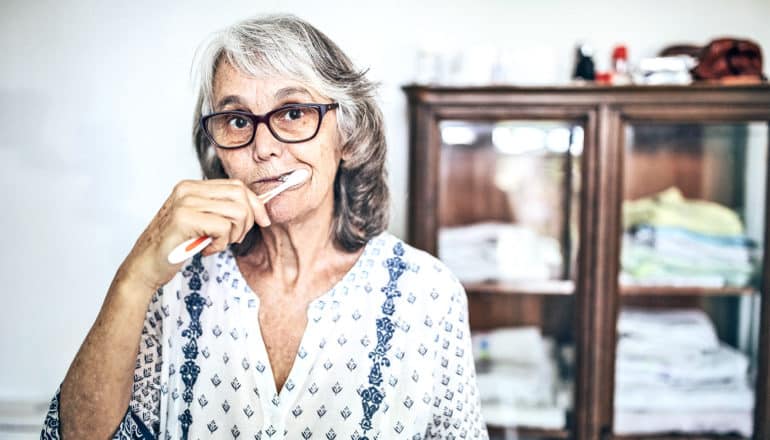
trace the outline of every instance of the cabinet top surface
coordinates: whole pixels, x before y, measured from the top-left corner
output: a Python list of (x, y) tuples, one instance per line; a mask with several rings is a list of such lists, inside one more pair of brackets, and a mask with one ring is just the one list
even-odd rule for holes
[(770, 103), (770, 83), (735, 85), (696, 84), (684, 86), (667, 85), (663, 86), (633, 86), (577, 85), (553, 86), (526, 86), (498, 85), (465, 87), (455, 86), (406, 85), (401, 87), (410, 100), (439, 103), (457, 101), (486, 101), (503, 98), (510, 99), (545, 99), (590, 100), (600, 99), (629, 101), (653, 99), (659, 101), (685, 99), (692, 102), (703, 101), (735, 101), (749, 103)]
[(605, 86), (601, 85), (524, 87), (505, 85), (464, 87), (450, 86), (408, 85), (402, 87), (411, 105), (417, 104), (439, 108), (460, 106), (539, 105), (548, 107), (559, 106), (574, 106), (590, 108), (603, 104), (612, 105), (672, 106), (678, 108), (689, 106), (707, 108), (712, 112), (742, 112), (749, 109), (762, 119), (770, 118), (770, 84), (762, 83), (747, 85), (733, 85), (697, 84), (685, 86)]
[(770, 92), (770, 83), (765, 82), (755, 84), (725, 85), (706, 83), (698, 83), (687, 85), (630, 85), (620, 86), (589, 84), (581, 85), (555, 85), (533, 86), (499, 85), (469, 86), (451, 86), (416, 84), (408, 84), (401, 87), (408, 93), (423, 92), (446, 93), (470, 93), (475, 92), (480, 93), (497, 92), (522, 93), (559, 92), (582, 93), (617, 93), (632, 92), (637, 93), (666, 91), (688, 93), (693, 92), (716, 91), (725, 92), (729, 91), (742, 92)]

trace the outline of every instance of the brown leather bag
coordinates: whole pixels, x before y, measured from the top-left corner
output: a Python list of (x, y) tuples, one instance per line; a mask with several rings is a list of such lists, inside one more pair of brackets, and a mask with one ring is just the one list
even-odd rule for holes
[(746, 40), (730, 38), (720, 38), (712, 41), (701, 50), (698, 64), (692, 71), (694, 78), (700, 80), (715, 80), (730, 77), (753, 77), (761, 80), (765, 79), (762, 69), (762, 53), (758, 44), (750, 40)]

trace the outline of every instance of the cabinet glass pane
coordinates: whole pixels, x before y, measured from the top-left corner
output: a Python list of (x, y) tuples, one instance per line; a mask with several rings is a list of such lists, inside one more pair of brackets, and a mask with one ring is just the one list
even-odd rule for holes
[(574, 271), (578, 242), (580, 162), (583, 146), (583, 127), (571, 121), (473, 121), (447, 120), (439, 124), (441, 139), (438, 212), (439, 223), (438, 254), (463, 283), (467, 289), (482, 405), (492, 438), (503, 438), (514, 433), (520, 438), (549, 435), (558, 438), (566, 435), (565, 424), (572, 407), (574, 351)]
[[(571, 279), (577, 240), (577, 220), (579, 172), (578, 156), (582, 153), (583, 130), (581, 126), (565, 122), (510, 121), (496, 122), (443, 121), (440, 125), (442, 142), (439, 183), (439, 254), (464, 282), (509, 282), (520, 284)], [(466, 244), (479, 244), (474, 251), (463, 253)]]
[(701, 124), (636, 123), (625, 126), (623, 229), (619, 280), (621, 297), (617, 328), (614, 431), (618, 434), (692, 433), (752, 435), (755, 373), (757, 358), (763, 237), (766, 219), (765, 202), (768, 144), (768, 126), (766, 122), (745, 123)]

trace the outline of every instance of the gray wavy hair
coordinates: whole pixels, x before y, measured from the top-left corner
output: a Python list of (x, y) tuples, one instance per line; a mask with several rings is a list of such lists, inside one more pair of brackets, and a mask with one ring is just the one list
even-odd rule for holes
[[(204, 179), (229, 178), (211, 143), (202, 131), (199, 122), (201, 115), (212, 112), (213, 82), (218, 67), (224, 60), (247, 75), (258, 76), (268, 75), (288, 77), (303, 82), (340, 105), (337, 110), (337, 127), (342, 143), (342, 152), (348, 159), (341, 162), (334, 181), (334, 205), (333, 236), (336, 244), (344, 250), (353, 251), (359, 249), (388, 226), (389, 195), (385, 165), (386, 145), (382, 113), (375, 101), (376, 85), (366, 78), (366, 70), (357, 70), (351, 61), (332, 40), (310, 24), (292, 15), (271, 15), (247, 19), (230, 26), (212, 35), (199, 49), (195, 63), (198, 100), (195, 108), (192, 136)], [(261, 239), (259, 227), (255, 225), (241, 244), (231, 244), (237, 256), (247, 254)]]

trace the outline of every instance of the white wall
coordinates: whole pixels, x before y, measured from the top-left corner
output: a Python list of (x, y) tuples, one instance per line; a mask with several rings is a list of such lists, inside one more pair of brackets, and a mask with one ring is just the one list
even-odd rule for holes
[[(573, 61), (573, 44), (579, 40), (591, 41), (598, 50), (599, 63), (604, 65), (610, 46), (621, 41), (629, 45), (632, 59), (655, 54), (662, 46), (676, 42), (703, 43), (722, 34), (756, 38), (770, 56), (770, 0), (757, 0), (595, 1), (543, 0), (539, 2), (434, 0), (419, 2), (248, 1), (84, 2), (4, 0), (0, 6), (0, 192), (2, 243), (0, 255), (0, 400), (45, 400), (54, 391), (94, 319), (115, 269), (177, 180), (200, 176), (189, 140), (193, 98), (189, 79), (190, 61), (199, 42), (211, 31), (255, 13), (292, 12), (312, 22), (335, 40), (361, 66), (371, 67), (371, 77), (382, 82), (381, 101), (388, 126), (389, 160), (394, 204), (391, 230), (401, 236), (405, 231), (407, 181), (407, 142), (405, 101), (399, 86), (411, 81), (418, 47), (443, 48), (502, 47), (521, 59), (512, 75), (522, 81), (543, 80), (551, 82), (567, 80)], [(527, 61), (526, 54), (537, 54), (538, 65)]]

